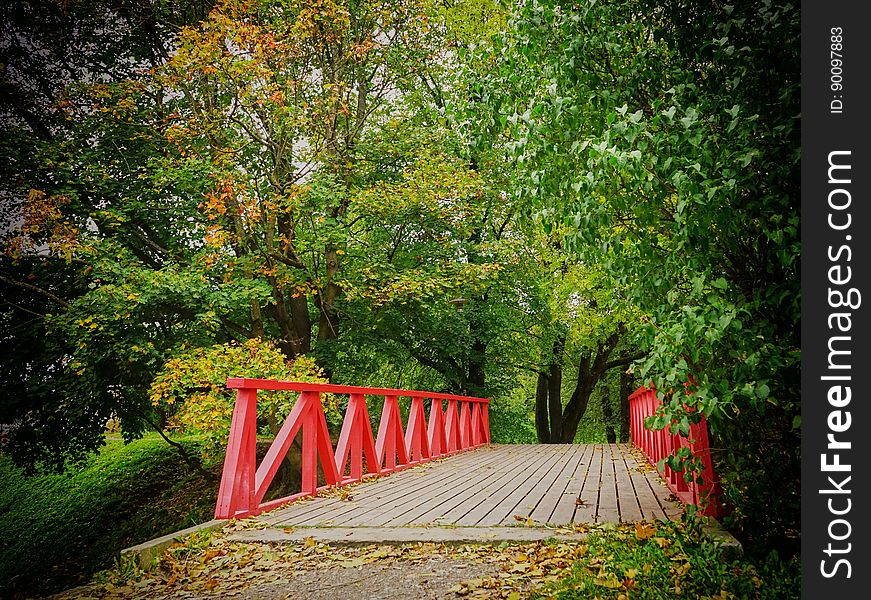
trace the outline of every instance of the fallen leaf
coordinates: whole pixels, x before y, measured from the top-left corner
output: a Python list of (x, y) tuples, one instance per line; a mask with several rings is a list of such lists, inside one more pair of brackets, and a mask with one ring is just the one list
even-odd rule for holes
[(656, 532), (656, 528), (649, 524), (641, 522), (635, 524), (635, 537), (639, 540), (645, 540), (651, 538)]
[(616, 577), (613, 576), (604, 578), (598, 577), (594, 579), (594, 584), (611, 589), (616, 589), (621, 587), (622, 583), (616, 579)]

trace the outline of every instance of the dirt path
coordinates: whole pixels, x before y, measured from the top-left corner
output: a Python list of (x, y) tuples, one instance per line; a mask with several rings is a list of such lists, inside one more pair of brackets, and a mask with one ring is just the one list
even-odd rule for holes
[(362, 598), (366, 600), (405, 600), (453, 598), (507, 598), (514, 600), (530, 596), (535, 589), (555, 579), (587, 550), (583, 543), (551, 540), (545, 542), (453, 545), (425, 543), (394, 545), (335, 546), (317, 542), (311, 537), (301, 543), (276, 545), (228, 540), (225, 531), (192, 536), (169, 550), (158, 568), (144, 573), (127, 564), (96, 577), (94, 583), (53, 596), (53, 600), (94, 599), (203, 599), (226, 598), (277, 600), (297, 598), (316, 600)]

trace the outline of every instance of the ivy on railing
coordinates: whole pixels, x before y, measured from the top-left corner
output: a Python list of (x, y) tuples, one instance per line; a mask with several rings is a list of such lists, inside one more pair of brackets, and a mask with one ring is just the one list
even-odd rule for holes
[(671, 491), (685, 504), (699, 507), (700, 514), (719, 518), (725, 515), (725, 510), (721, 500), (722, 492), (717, 475), (712, 464), (707, 424), (703, 415), (697, 413), (697, 418), (668, 423), (658, 422), (662, 418), (658, 411), (661, 403), (654, 388), (641, 387), (629, 397), (631, 438), (634, 444), (641, 449), (650, 462), (660, 473)]

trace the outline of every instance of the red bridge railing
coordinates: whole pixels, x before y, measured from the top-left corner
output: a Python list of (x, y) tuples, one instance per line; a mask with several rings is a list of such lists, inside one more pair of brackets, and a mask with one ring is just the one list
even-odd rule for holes
[[(257, 514), (301, 497), (316, 495), (319, 490), (361, 481), (365, 462), (367, 474), (381, 475), (490, 443), (488, 399), (411, 390), (376, 388), (255, 379), (232, 378), (227, 380), (227, 388), (238, 389), (215, 514), (216, 518), (239, 518)], [(259, 466), (256, 460), (256, 407), (258, 390), (287, 391), (299, 392), (299, 397)], [(282, 461), (300, 430), (302, 438), (301, 492), (263, 503), (263, 499)], [(337, 445), (333, 448), (321, 400), (321, 393), (350, 395)], [(366, 395), (385, 396), (377, 437), (373, 436), (366, 401)], [(398, 401), (399, 397), (409, 397), (411, 402), (406, 427), (402, 425)], [(326, 484), (318, 487), (318, 461)], [(430, 400), (429, 422), (426, 421), (424, 400)]]
[[(699, 506), (701, 514), (718, 518), (724, 516), (725, 512), (721, 499), (722, 493), (717, 475), (712, 464), (707, 424), (703, 416), (698, 424), (690, 424), (689, 437), (669, 433), (668, 428), (652, 431), (644, 426), (644, 418), (655, 415), (661, 403), (654, 389), (641, 387), (629, 396), (630, 408), (630, 429), (633, 443), (642, 450), (650, 462), (660, 473), (671, 491), (684, 503)], [(677, 448), (688, 447), (693, 456), (701, 460), (703, 470), (699, 473), (695, 473), (692, 482), (686, 482), (683, 472), (676, 472), (666, 464), (660, 470), (658, 464), (660, 460), (674, 454)], [(695, 478), (701, 476), (702, 483), (695, 482)]]

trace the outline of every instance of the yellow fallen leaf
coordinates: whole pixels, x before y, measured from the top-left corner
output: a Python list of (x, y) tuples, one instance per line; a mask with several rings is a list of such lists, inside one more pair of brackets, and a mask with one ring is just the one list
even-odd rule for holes
[(616, 579), (616, 578), (612, 576), (605, 578), (598, 577), (594, 579), (594, 584), (611, 589), (616, 589), (622, 586), (621, 582)]
[(650, 538), (656, 533), (656, 529), (654, 526), (644, 523), (639, 522), (635, 524), (635, 535), (638, 540), (645, 540)]

